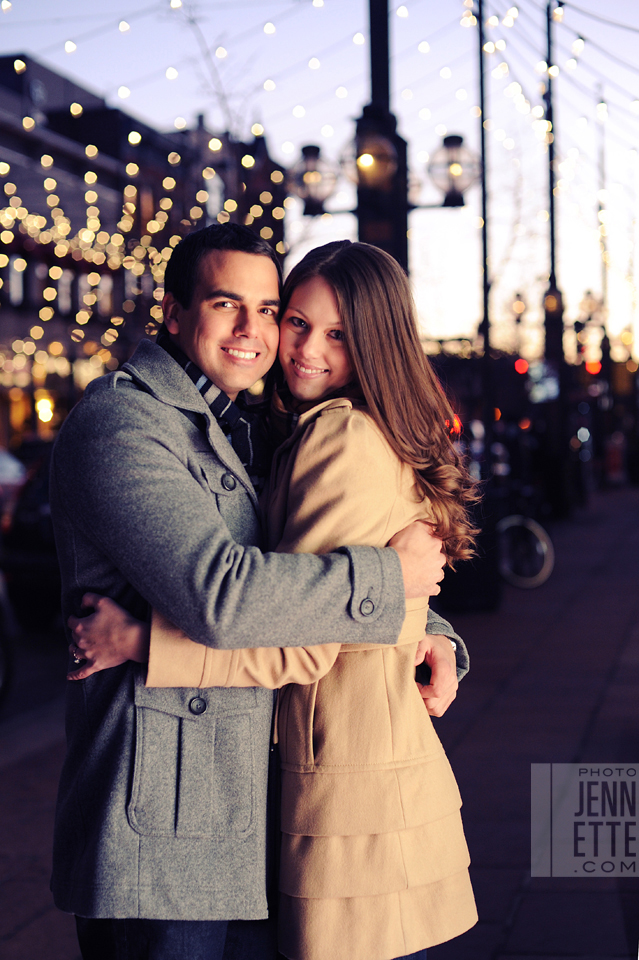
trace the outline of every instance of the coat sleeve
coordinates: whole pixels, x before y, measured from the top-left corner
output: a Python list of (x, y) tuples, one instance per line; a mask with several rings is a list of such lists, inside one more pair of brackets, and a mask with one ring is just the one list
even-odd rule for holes
[[(105, 386), (80, 402), (64, 424), (54, 453), (52, 475), (52, 507), (64, 568), (65, 616), (79, 612), (82, 593), (91, 590), (119, 598), (116, 575), (163, 615), (172, 619), (194, 641), (224, 649), (244, 648), (256, 645), (278, 647), (331, 642), (366, 643), (393, 643), (400, 633), (405, 613), (401, 567), (396, 551), (351, 546), (329, 556), (289, 556), (239, 544), (231, 535), (209, 487), (198, 480), (188, 458), (192, 455), (182, 439), (182, 450), (175, 450), (185, 416), (142, 391)], [(360, 609), (372, 590), (375, 612), (368, 617)], [(89, 559), (83, 566), (77, 562), (81, 547)], [(233, 495), (248, 498), (239, 481)]]
[(469, 672), (470, 666), (470, 661), (468, 651), (463, 640), (454, 630), (451, 624), (446, 620), (436, 613), (429, 606), (427, 625), (426, 630), (428, 634), (446, 636), (455, 643), (456, 668), (457, 680), (460, 681)]
[(213, 649), (193, 642), (177, 627), (155, 610), (152, 616), (149, 661), (146, 683), (147, 687), (243, 687), (258, 686), (276, 690), (289, 683), (309, 684), (329, 673), (342, 644), (319, 645), (311, 647), (263, 648), (228, 650)]

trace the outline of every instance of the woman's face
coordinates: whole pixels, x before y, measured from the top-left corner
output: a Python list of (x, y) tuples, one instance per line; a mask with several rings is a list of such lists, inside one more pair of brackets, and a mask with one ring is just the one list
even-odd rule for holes
[(339, 315), (335, 296), (331, 287), (323, 278), (315, 277), (298, 286), (294, 291), (280, 323), (280, 336), (279, 357), (289, 389), (295, 398), (305, 401), (320, 400), (326, 395), (349, 383), (352, 379), (352, 368), (350, 358), (344, 339), (343, 325)]

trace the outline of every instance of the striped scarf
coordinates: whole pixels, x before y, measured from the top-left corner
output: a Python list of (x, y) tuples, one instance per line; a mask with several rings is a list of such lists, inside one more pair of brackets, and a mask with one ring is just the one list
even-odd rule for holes
[(267, 439), (262, 405), (256, 404), (250, 411), (241, 393), (236, 404), (230, 400), (173, 341), (163, 326), (158, 333), (156, 342), (178, 363), (193, 382), (212, 412), (217, 422), (245, 468), (256, 490), (260, 491), (269, 472), (273, 448)]

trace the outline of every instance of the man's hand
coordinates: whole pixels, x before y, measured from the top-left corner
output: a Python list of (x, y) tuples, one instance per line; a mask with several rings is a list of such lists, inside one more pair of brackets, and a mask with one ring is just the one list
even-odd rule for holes
[(93, 608), (94, 612), (83, 618), (69, 617), (68, 622), (74, 640), (68, 649), (78, 666), (66, 675), (68, 680), (81, 680), (99, 671), (117, 666), (129, 660), (146, 663), (148, 659), (150, 626), (137, 620), (110, 598), (87, 592), (82, 599), (82, 607)]
[(434, 716), (442, 716), (455, 698), (458, 686), (455, 653), (449, 638), (445, 636), (426, 634), (425, 638), (419, 643), (415, 661), (416, 666), (424, 661), (431, 669), (431, 682), (426, 686), (416, 681), (428, 713)]
[(442, 541), (435, 536), (430, 525), (422, 521), (416, 521), (393, 536), (388, 545), (396, 550), (400, 558), (405, 588), (406, 599), (437, 595), (440, 591), (439, 583), (444, 577), (443, 569), (445, 557), (442, 551)]

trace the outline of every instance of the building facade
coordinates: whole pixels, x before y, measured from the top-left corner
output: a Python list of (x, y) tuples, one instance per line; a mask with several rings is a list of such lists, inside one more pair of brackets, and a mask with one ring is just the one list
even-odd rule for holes
[(161, 321), (165, 265), (176, 243), (189, 232), (216, 220), (246, 223), (284, 255), (285, 172), (270, 159), (260, 127), (252, 143), (238, 143), (225, 134), (207, 132), (202, 117), (195, 128), (162, 134), (26, 55), (0, 56), (0, 446), (17, 446), (28, 437), (50, 438), (91, 379), (117, 367), (130, 355), (142, 335), (154, 336)]

